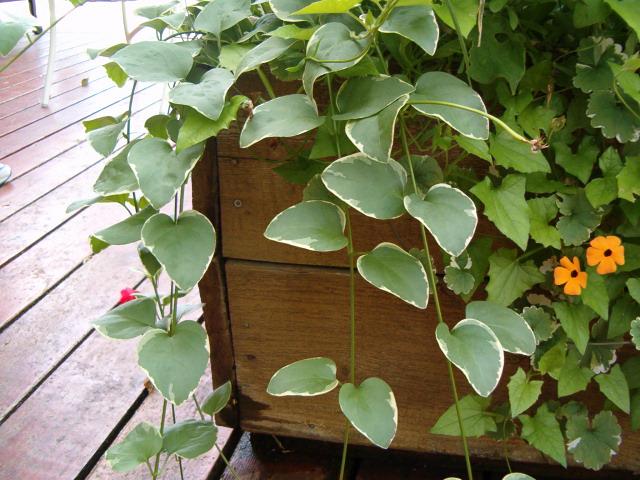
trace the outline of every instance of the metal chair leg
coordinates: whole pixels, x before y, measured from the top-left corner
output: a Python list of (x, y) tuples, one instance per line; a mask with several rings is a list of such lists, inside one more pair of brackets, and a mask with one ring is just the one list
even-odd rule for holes
[[(50, 38), (50, 42), (48, 60), (47, 68), (45, 78), (44, 89), (42, 101), (42, 106), (46, 107), (49, 103), (53, 78), (55, 59), (57, 44), (57, 37), (56, 33), (57, 27), (53, 26), (49, 31)], [(56, 21), (55, 0), (49, 0), (50, 25), (54, 25)]]

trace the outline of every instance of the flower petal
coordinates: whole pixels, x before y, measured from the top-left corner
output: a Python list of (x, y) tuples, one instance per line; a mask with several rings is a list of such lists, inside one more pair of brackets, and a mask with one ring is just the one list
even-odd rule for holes
[(581, 291), (581, 288), (578, 280), (573, 278), (572, 278), (565, 284), (564, 289), (564, 293), (568, 295), (580, 295)]
[(595, 248), (602, 250), (607, 250), (605, 249), (610, 248), (609, 242), (608, 242), (606, 237), (602, 236), (597, 236), (599, 237), (596, 237), (590, 241), (590, 245)]
[(608, 248), (612, 249), (616, 247), (621, 245), (621, 239), (616, 236), (612, 235), (606, 237)]
[(624, 251), (624, 246), (620, 246), (612, 248), (612, 257), (616, 264), (620, 265), (624, 265), (625, 261)]
[(586, 252), (587, 262), (588, 266), (594, 266), (600, 263), (604, 257), (603, 250), (598, 249), (593, 247), (588, 247)]
[(597, 268), (597, 273), (604, 275), (615, 272), (617, 269), (617, 265), (612, 257), (604, 257), (602, 261), (599, 264)]
[(578, 275), (577, 280), (581, 288), (586, 288), (587, 284), (587, 273), (585, 272), (580, 272)]
[(560, 264), (565, 268), (570, 270), (574, 268), (573, 264), (572, 263), (569, 259), (569, 258), (565, 256), (560, 259)]
[(562, 267), (556, 267), (554, 270), (554, 284), (557, 285), (561, 285), (567, 283), (570, 279), (570, 270), (566, 268)]

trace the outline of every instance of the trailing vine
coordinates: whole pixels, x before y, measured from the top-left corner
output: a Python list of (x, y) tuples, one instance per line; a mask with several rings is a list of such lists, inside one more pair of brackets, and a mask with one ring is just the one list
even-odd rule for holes
[[(184, 209), (185, 186), (208, 141), (237, 121), (243, 122), (239, 143), (242, 149), (274, 137), (296, 147), (275, 173), (306, 187), (301, 201), (278, 214), (265, 229), (267, 239), (318, 252), (346, 251), (349, 270), (348, 379), (338, 379), (336, 362), (317, 351), (274, 372), (266, 390), (273, 396), (319, 396), (338, 389), (338, 406), (346, 421), (339, 478), (343, 479), (353, 428), (379, 448), (391, 447), (401, 418), (392, 389), (394, 379), (356, 377), (357, 332), (367, 327), (356, 318), (356, 276), (426, 312), (424, 328), (434, 334), (447, 364), (453, 404), (430, 429), (431, 434), (460, 436), (468, 480), (473, 478), (470, 437), (486, 436), (503, 443), (507, 468), (511, 471), (506, 440), (518, 438), (565, 467), (569, 457), (586, 468), (600, 469), (611, 461), (627, 431), (640, 428), (640, 207), (640, 54), (637, 46), (640, 27), (633, 0), (501, 0), (456, 2), (449, 0), (210, 0), (187, 5), (174, 1), (137, 10), (147, 20), (129, 32), (127, 42), (91, 53), (106, 58), (106, 74), (121, 88), (130, 82), (132, 99), (139, 81), (169, 85), (169, 112), (146, 119), (144, 136), (132, 138), (130, 106), (121, 116), (97, 118), (84, 123), (92, 147), (107, 160), (94, 186), (96, 197), (74, 203), (72, 210), (110, 201), (123, 204), (129, 216), (90, 237), (94, 254), (111, 246), (136, 243), (153, 296), (128, 292), (122, 304), (93, 322), (98, 332), (113, 339), (138, 339), (138, 361), (164, 399), (159, 428), (143, 422), (106, 454), (114, 470), (147, 469), (151, 479), (160, 478), (168, 461), (193, 458), (218, 445), (214, 417), (231, 399), (231, 382), (216, 388), (201, 405), (193, 395), (208, 363), (207, 337), (199, 323), (185, 319), (193, 309), (179, 301), (200, 282), (213, 257), (216, 244), (214, 227), (202, 213)], [(374, 221), (410, 216), (417, 221), (421, 243), (408, 251), (387, 241), (364, 253), (355, 250), (351, 215), (363, 215)], [(506, 354), (528, 359), (507, 381), (508, 402), (498, 404), (491, 397), (502, 377)], [(465, 311), (463, 318), (448, 318), (437, 291), (445, 288), (460, 298)], [(239, 90), (237, 79), (251, 72), (262, 82), (266, 96), (250, 99)], [(32, 19), (4, 19), (0, 27), (19, 33), (14, 43), (34, 25)], [(174, 405), (193, 400), (200, 419), (176, 421)], [(459, 397), (453, 367), (462, 373), (475, 393)], [(278, 96), (274, 81), (295, 83), (297, 93)], [(153, 30), (158, 41), (134, 41), (137, 33)], [(597, 400), (589, 408), (583, 403), (585, 390)], [(166, 294), (160, 287), (163, 274), (170, 281)], [(545, 383), (555, 395), (541, 395)], [(532, 477), (510, 473), (508, 479)]]

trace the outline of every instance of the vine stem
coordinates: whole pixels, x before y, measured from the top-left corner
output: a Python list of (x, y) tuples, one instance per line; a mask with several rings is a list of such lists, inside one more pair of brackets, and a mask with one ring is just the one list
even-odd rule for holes
[[(356, 254), (354, 247), (350, 215), (348, 208), (345, 212), (347, 239), (348, 240), (347, 249), (349, 264), (349, 307), (350, 313), (349, 317), (350, 321), (350, 375), (350, 383), (355, 385), (356, 375), (356, 370), (355, 366), (356, 358), (356, 329), (355, 316), (356, 312), (355, 299), (355, 277), (354, 258)], [(337, 123), (334, 119), (335, 109), (331, 75), (327, 75), (326, 79), (329, 97), (329, 106), (334, 132), (334, 140), (338, 157), (342, 156), (341, 148), (337, 128)], [(343, 480), (345, 472), (350, 432), (350, 423), (347, 418), (345, 422), (339, 479)]]
[[(167, 405), (168, 403), (166, 399), (163, 399), (163, 403), (162, 410), (160, 426), (160, 435), (163, 435), (166, 416)], [(155, 457), (154, 466), (152, 474), (152, 479), (156, 479), (158, 477), (158, 473), (160, 458), (160, 452), (158, 452)]]
[(266, 74), (262, 71), (260, 67), (257, 67), (256, 70), (260, 79), (264, 86), (267, 91), (267, 92), (271, 99), (275, 99), (276, 95), (274, 90)]
[(440, 105), (467, 111), (477, 114), (486, 118), (502, 128), (515, 139), (521, 142), (533, 145), (534, 142), (518, 133), (502, 120), (486, 112), (460, 104), (445, 101), (427, 100), (410, 100), (410, 105)]
[[(467, 439), (465, 434), (462, 416), (459, 403), (459, 398), (452, 365), (450, 361), (446, 359), (447, 366), (455, 407), (465, 458), (468, 480), (473, 480), (473, 476)], [(428, 281), (433, 298), (436, 312), (437, 319), (439, 324), (444, 324), (444, 320), (439, 299), (433, 265), (426, 234), (425, 228), (419, 221), (421, 236), (426, 256)], [(404, 118), (400, 116), (400, 129), (402, 142), (408, 165), (413, 188), (415, 193), (419, 194), (407, 138)]]

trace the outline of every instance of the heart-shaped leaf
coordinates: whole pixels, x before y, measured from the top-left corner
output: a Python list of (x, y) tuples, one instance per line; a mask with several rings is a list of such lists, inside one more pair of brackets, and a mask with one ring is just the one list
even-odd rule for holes
[(536, 340), (534, 332), (522, 316), (510, 309), (501, 305), (488, 301), (475, 301), (468, 304), (466, 308), (466, 317), (476, 319), (488, 326), (493, 332), (499, 340), (504, 350), (511, 353), (527, 355), (531, 355), (535, 352), (536, 346)]
[(264, 40), (245, 54), (235, 70), (235, 79), (244, 73), (253, 70), (263, 64), (271, 61), (277, 58), (289, 49), (297, 40), (291, 39), (285, 39), (274, 36)]
[(376, 219), (387, 219), (396, 218), (404, 214), (403, 194), (407, 181), (407, 174), (403, 167), (397, 162), (391, 159), (385, 163), (375, 161), (360, 153), (357, 153), (332, 162), (323, 172), (321, 178), (327, 189), (343, 201), (363, 214)]
[(508, 384), (509, 400), (512, 417), (516, 417), (534, 404), (540, 396), (543, 383), (541, 380), (529, 380), (522, 369), (518, 368), (517, 372), (512, 376)]
[(317, 0), (305, 7), (293, 13), (296, 15), (307, 14), (329, 14), (346, 13), (357, 5), (361, 3), (361, 0)]
[(428, 116), (440, 119), (462, 134), (472, 138), (486, 140), (489, 136), (489, 123), (487, 118), (476, 113), (455, 107), (439, 104), (426, 104), (417, 102), (446, 102), (460, 105), (487, 113), (486, 108), (480, 96), (463, 81), (445, 72), (429, 72), (422, 75), (416, 83), (416, 91), (411, 97), (410, 102), (416, 110)]
[(583, 464), (586, 468), (597, 470), (610, 462), (612, 455), (617, 454), (621, 441), (621, 428), (612, 412), (608, 411), (602, 411), (593, 418), (591, 425), (587, 416), (578, 414), (570, 417), (567, 422), (566, 433), (568, 441), (567, 448), (573, 455), (576, 461)]
[(153, 299), (149, 298), (143, 298), (127, 302), (118, 306), (104, 315), (92, 322), (93, 326), (103, 335), (109, 338), (120, 339), (128, 339), (136, 337), (143, 334), (148, 330), (155, 327), (156, 314), (155, 303)]
[(380, 32), (389, 33), (396, 33), (414, 42), (430, 55), (435, 53), (438, 41), (439, 33), (438, 25), (433, 10), (430, 6), (422, 4), (423, 5), (403, 6), (394, 8), (379, 29)]
[(197, 322), (187, 320), (177, 324), (172, 336), (163, 329), (153, 329), (144, 334), (138, 346), (138, 364), (147, 374), (154, 385), (167, 400), (176, 405), (180, 404), (188, 398), (197, 387), (209, 361), (206, 333)]
[(250, 0), (236, 0), (232, 1), (224, 0), (213, 0), (208, 3), (197, 16), (194, 22), (194, 29), (211, 33), (219, 37), (221, 33), (247, 18), (251, 15), (251, 4)]
[(207, 217), (196, 211), (184, 211), (175, 222), (172, 218), (165, 214), (160, 213), (150, 218), (145, 224), (142, 230), (142, 239), (144, 244), (152, 253), (164, 268), (169, 276), (178, 286), (183, 291), (191, 290), (201, 279), (212, 260), (216, 244), (215, 230)]
[(128, 161), (137, 179), (141, 190), (152, 206), (157, 209), (161, 208), (171, 200), (186, 180), (203, 153), (204, 145), (200, 144), (184, 150), (177, 155), (168, 142), (159, 138), (145, 138), (132, 147), (128, 156)]
[(620, 365), (616, 364), (612, 368), (609, 373), (605, 374), (603, 373), (595, 376), (595, 380), (598, 384), (601, 392), (619, 408), (623, 411), (628, 414), (630, 413), (630, 400), (629, 387), (625, 376), (621, 369)]
[(408, 303), (422, 309), (427, 307), (429, 291), (429, 285), (426, 272), (420, 260), (396, 245), (391, 243), (381, 243), (370, 252), (358, 258), (357, 263), (358, 270), (364, 279), (381, 290), (391, 293)]
[(242, 130), (239, 141), (242, 148), (246, 148), (265, 138), (276, 137), (293, 137), (318, 127), (324, 123), (324, 118), (318, 115), (315, 105), (307, 96), (300, 94), (294, 94), (279, 97), (259, 105), (253, 110), (253, 116), (247, 120)]
[(197, 84), (187, 83), (181, 83), (170, 91), (169, 96), (169, 100), (171, 103), (190, 106), (203, 115), (213, 120), (217, 120), (225, 104), (225, 97), (234, 80), (233, 74), (228, 70), (221, 68), (215, 68), (206, 72)]
[(99, 194), (105, 196), (132, 192), (139, 189), (138, 181), (127, 160), (130, 149), (135, 143), (132, 142), (110, 159), (104, 166), (93, 186), (94, 191)]
[(347, 239), (343, 233), (346, 223), (346, 218), (342, 210), (334, 204), (326, 201), (313, 200), (302, 202), (287, 209), (277, 215), (270, 223), (264, 233), (265, 237), (271, 240), (314, 251), (333, 251), (343, 249), (347, 244)]
[(204, 399), (202, 406), (202, 411), (206, 414), (213, 416), (222, 410), (228, 403), (231, 397), (232, 391), (232, 385), (230, 381), (228, 381), (217, 388)]
[(355, 428), (374, 444), (382, 448), (388, 448), (396, 434), (398, 417), (398, 412), (395, 397), (389, 385), (381, 379), (374, 377), (365, 379), (358, 387), (350, 383), (343, 384), (339, 393), (339, 404), (343, 413)]
[(548, 404), (544, 404), (537, 409), (535, 416), (521, 415), (518, 417), (522, 424), (522, 429), (521, 436), (531, 445), (566, 467), (566, 457), (564, 439), (559, 423), (554, 414), (549, 409)]
[(214, 446), (217, 439), (218, 428), (212, 422), (203, 420), (187, 420), (169, 426), (164, 430), (162, 450), (171, 455), (175, 454), (183, 458), (190, 459), (194, 459), (210, 450)]
[(336, 377), (337, 368), (335, 362), (328, 358), (320, 357), (316, 357), (298, 361), (280, 368), (271, 378), (266, 391), (271, 395), (278, 396), (316, 396), (329, 392), (335, 388), (339, 383)]
[(132, 79), (144, 82), (173, 82), (181, 80), (187, 76), (193, 65), (192, 52), (188, 49), (169, 42), (157, 41), (143, 41), (130, 44), (119, 50), (111, 57), (124, 71)]
[(504, 356), (503, 349), (498, 339), (491, 329), (481, 322), (474, 319), (465, 319), (457, 323), (453, 329), (449, 330), (446, 324), (440, 323), (436, 329), (436, 338), (441, 349), (447, 358), (457, 367), (461, 370), (473, 388), (480, 396), (487, 397), (495, 389), (501, 376), (504, 364)]
[(104, 157), (109, 156), (114, 150), (117, 144), (121, 134), (127, 122), (125, 121), (120, 122), (108, 125), (88, 131), (87, 136), (88, 141), (95, 151)]
[(157, 213), (155, 209), (149, 206), (122, 221), (110, 226), (95, 233), (91, 236), (92, 248), (95, 254), (111, 245), (124, 245), (135, 242), (140, 240), (143, 226), (148, 219)]
[(134, 469), (158, 453), (162, 447), (162, 437), (158, 430), (147, 422), (143, 422), (135, 427), (122, 441), (109, 449), (106, 454), (106, 460), (114, 471), (119, 472), (126, 472)]
[(354, 77), (350, 79), (341, 86), (336, 97), (337, 108), (340, 113), (333, 116), (334, 120), (353, 120), (372, 116), (403, 96), (412, 92), (414, 87), (396, 77), (381, 75), (377, 76)]
[(429, 231), (443, 250), (455, 257), (459, 256), (468, 246), (475, 232), (478, 220), (476, 208), (472, 200), (461, 191), (447, 184), (441, 183), (430, 187), (423, 199), (415, 193), (404, 197), (404, 205), (409, 214), (421, 222)]
[[(494, 414), (489, 410), (491, 401), (490, 399), (471, 394), (461, 398), (458, 404), (466, 436), (471, 437), (479, 437), (491, 432), (497, 432), (497, 427), (496, 420)], [(460, 436), (460, 430), (456, 405), (452, 404), (446, 411), (437, 421), (435, 425), (431, 428), (430, 433), (441, 435)]]
[(399, 98), (376, 114), (369, 117), (354, 120), (350, 120), (345, 127), (345, 133), (355, 146), (362, 152), (368, 156), (380, 162), (387, 162), (390, 158), (394, 137), (395, 124), (399, 112), (409, 99), (408, 95), (404, 95)]

